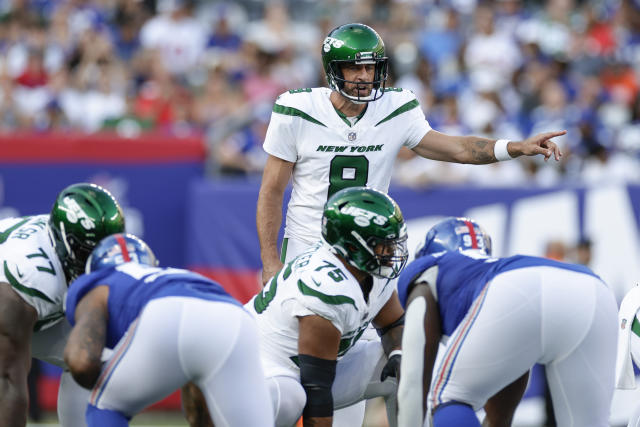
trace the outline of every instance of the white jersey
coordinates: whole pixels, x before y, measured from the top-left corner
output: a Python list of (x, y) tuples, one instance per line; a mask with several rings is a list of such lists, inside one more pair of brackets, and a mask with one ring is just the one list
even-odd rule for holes
[(264, 290), (251, 299), (244, 307), (256, 317), (261, 341), (261, 356), (266, 376), (285, 375), (297, 375), (298, 337), (299, 333), (298, 317), (317, 315), (329, 320), (342, 335), (338, 355), (339, 359), (354, 345), (368, 326), (392, 295), (396, 287), (395, 280), (375, 280), (367, 301), (357, 280), (325, 245), (318, 243), (289, 263), (265, 286)]
[[(47, 348), (45, 352), (51, 352), (57, 354), (34, 354), (34, 356), (60, 365), (62, 361), (62, 346), (58, 341), (64, 343), (69, 327), (57, 327), (64, 322), (63, 302), (67, 291), (67, 283), (61, 264), (53, 246), (48, 230), (48, 215), (39, 215), (21, 218), (9, 218), (0, 221), (0, 282), (8, 283), (23, 300), (38, 312), (32, 342), (33, 351), (44, 347), (37, 343), (41, 337)], [(56, 330), (52, 332), (48, 329), (56, 324)], [(55, 344), (50, 337), (58, 337)]]
[(275, 103), (263, 147), (268, 154), (296, 164), (293, 170), (293, 189), (287, 212), (285, 235), (312, 244), (320, 238), (320, 228), (323, 207), (328, 197), (340, 189), (353, 186), (368, 186), (387, 193), (397, 153), (403, 145), (413, 149), (431, 128), (428, 123), (414, 94), (408, 90), (388, 88), (380, 99), (369, 103), (361, 118), (352, 122), (336, 110), (330, 100), (331, 89), (327, 88), (291, 90), (279, 96)]

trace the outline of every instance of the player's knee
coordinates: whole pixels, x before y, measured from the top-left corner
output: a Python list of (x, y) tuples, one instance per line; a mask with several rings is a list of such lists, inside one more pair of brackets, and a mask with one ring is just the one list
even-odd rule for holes
[(433, 423), (434, 427), (456, 426), (457, 427), (480, 427), (480, 424), (472, 407), (467, 403), (456, 401), (450, 401), (439, 405), (435, 408), (433, 416)]
[(301, 416), (306, 403), (306, 395), (304, 390), (300, 384), (294, 379), (286, 377), (277, 377), (267, 379), (268, 390), (272, 400), (276, 422), (276, 426), (289, 426), (294, 425)]

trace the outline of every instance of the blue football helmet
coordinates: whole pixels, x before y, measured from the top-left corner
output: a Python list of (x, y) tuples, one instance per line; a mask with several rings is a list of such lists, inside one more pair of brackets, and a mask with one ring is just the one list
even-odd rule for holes
[(118, 233), (109, 236), (101, 240), (91, 253), (86, 263), (85, 272), (90, 273), (105, 268), (130, 262), (151, 266), (158, 266), (158, 261), (153, 252), (146, 243), (135, 235)]
[(460, 217), (450, 217), (434, 225), (427, 233), (424, 242), (416, 249), (415, 258), (439, 252), (450, 251), (477, 250), (481, 253), (487, 256), (491, 256), (492, 252), (492, 245), (491, 238), (476, 221), (468, 218)]

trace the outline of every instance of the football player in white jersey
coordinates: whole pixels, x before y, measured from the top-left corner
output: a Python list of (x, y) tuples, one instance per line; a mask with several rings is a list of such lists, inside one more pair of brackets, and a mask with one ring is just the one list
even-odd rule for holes
[[(322, 60), (329, 88), (298, 89), (283, 93), (275, 102), (263, 149), (269, 154), (264, 171), (257, 206), (257, 224), (263, 267), (262, 279), (264, 284), (287, 262), (318, 240), (323, 205), (330, 196), (342, 188), (365, 185), (387, 193), (396, 156), (402, 146), (408, 147), (421, 156), (436, 160), (461, 163), (486, 164), (523, 155), (542, 155), (547, 159), (553, 155), (557, 161), (561, 155), (559, 148), (550, 139), (566, 132), (550, 132), (536, 135), (522, 141), (495, 140), (473, 136), (449, 136), (431, 129), (414, 94), (407, 90), (386, 87), (388, 61), (383, 41), (373, 29), (365, 25), (353, 23), (340, 26), (331, 31), (322, 44)], [(293, 188), (286, 216), (285, 239), (280, 258), (277, 246), (278, 232), (282, 222), (282, 207), (284, 191), (291, 177)]]
[[(3, 426), (26, 426), (28, 404), (27, 379), (32, 356), (64, 368), (63, 355), (64, 346), (71, 328), (64, 318), (63, 303), (68, 284), (83, 271), (86, 260), (94, 246), (104, 237), (110, 234), (124, 231), (124, 218), (121, 208), (109, 192), (95, 184), (75, 184), (66, 188), (58, 195), (50, 214), (0, 220), (0, 416)], [(84, 414), (89, 392), (81, 389), (66, 372), (61, 379), (58, 407), (59, 418), (63, 426), (84, 426)]]
[[(302, 414), (304, 425), (331, 426), (334, 408), (342, 408), (371, 397), (395, 394), (396, 383), (386, 377), (396, 377), (401, 355), (400, 347), (404, 316), (395, 288), (395, 281), (407, 261), (406, 228), (400, 209), (390, 197), (377, 190), (365, 187), (351, 187), (337, 192), (327, 201), (322, 218), (322, 239), (289, 263), (274, 276), (265, 288), (244, 306), (256, 317), (261, 340), (261, 359), (273, 401), (277, 426), (292, 426)], [(371, 322), (378, 330), (382, 340), (358, 340)], [(389, 417), (395, 420), (395, 412)]]

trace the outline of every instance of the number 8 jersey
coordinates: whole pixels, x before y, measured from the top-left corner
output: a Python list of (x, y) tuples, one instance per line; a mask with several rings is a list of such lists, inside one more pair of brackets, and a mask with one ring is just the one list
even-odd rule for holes
[(280, 95), (274, 105), (263, 148), (268, 154), (296, 164), (293, 170), (293, 189), (287, 212), (285, 237), (297, 239), (312, 245), (320, 236), (320, 229), (323, 206), (330, 195), (344, 188), (354, 186), (368, 186), (386, 193), (389, 187), (392, 171), (398, 152), (403, 145), (413, 149), (431, 128), (426, 119), (414, 94), (408, 90), (388, 88), (380, 99), (369, 103), (361, 116), (354, 118), (348, 118), (334, 108), (330, 100), (331, 89), (327, 88), (293, 90)]

